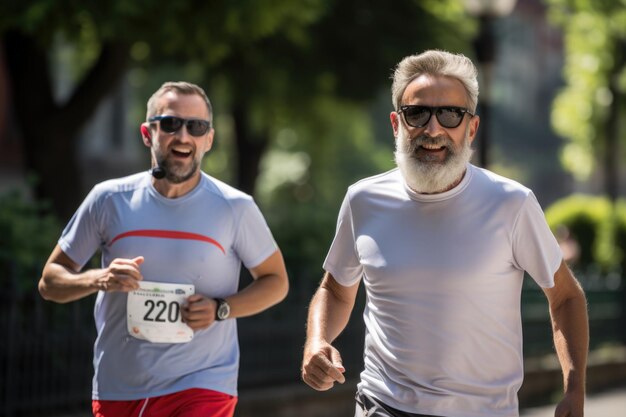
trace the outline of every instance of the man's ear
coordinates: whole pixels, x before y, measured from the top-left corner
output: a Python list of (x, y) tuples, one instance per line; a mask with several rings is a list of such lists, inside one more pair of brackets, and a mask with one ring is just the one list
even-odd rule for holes
[(468, 136), (469, 142), (472, 143), (476, 137), (478, 129), (480, 122), (480, 117), (477, 115), (475, 115), (470, 119), (468, 129), (469, 127)]
[(140, 126), (140, 130), (143, 142), (147, 147), (151, 147), (152, 145), (152, 139), (150, 130), (147, 123), (142, 123)]
[(399, 114), (394, 111), (390, 113), (390, 120), (393, 131), (394, 137), (398, 136), (399, 125), (401, 121), (400, 120)]
[(207, 139), (206, 146), (204, 153), (208, 152), (212, 147), (212, 143), (213, 144), (215, 130), (212, 128), (211, 128), (207, 135)]

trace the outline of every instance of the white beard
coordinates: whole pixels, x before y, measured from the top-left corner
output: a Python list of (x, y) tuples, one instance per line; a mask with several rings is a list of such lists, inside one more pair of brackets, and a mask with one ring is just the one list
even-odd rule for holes
[[(408, 186), (416, 192), (426, 194), (440, 193), (450, 189), (460, 181), (465, 172), (467, 164), (471, 159), (473, 151), (468, 137), (469, 127), (466, 129), (465, 136), (460, 146), (457, 148), (452, 140), (446, 136), (440, 136), (433, 138), (421, 135), (411, 140), (403, 126), (400, 124), (396, 141), (395, 161)], [(448, 153), (443, 162), (417, 159), (415, 152), (422, 143), (430, 143), (447, 147)]]

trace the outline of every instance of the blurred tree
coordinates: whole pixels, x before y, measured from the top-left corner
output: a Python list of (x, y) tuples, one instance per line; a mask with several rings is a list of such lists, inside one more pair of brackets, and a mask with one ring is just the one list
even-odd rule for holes
[[(381, 85), (388, 85), (387, 75), (400, 57), (426, 47), (445, 47), (449, 49), (465, 49), (458, 22), (464, 16), (459, 0), (398, 0), (391, 6), (372, 0), (308, 0), (297, 2), (278, 0), (270, 2), (216, 0), (212, 1), (184, 0), (173, 2), (154, 0), (91, 2), (87, 4), (66, 0), (35, 0), (27, 2), (9, 1), (0, 4), (0, 26), (16, 119), (24, 142), (26, 169), (39, 175), (36, 195), (51, 199), (56, 212), (65, 219), (74, 211), (81, 197), (76, 151), (77, 134), (105, 96), (111, 92), (132, 63), (128, 54), (138, 45), (143, 45), (147, 56), (142, 65), (157, 66), (166, 62), (194, 62), (202, 66), (208, 84), (217, 80), (224, 83), (230, 98), (228, 105), (234, 121), (237, 156), (237, 186), (248, 192), (253, 193), (261, 158), (268, 147), (276, 122), (285, 115), (306, 114), (318, 94), (355, 99), (375, 98)], [(76, 87), (65, 101), (55, 96), (49, 56), (59, 35), (76, 45), (83, 54), (75, 79)]]
[(586, 179), (591, 173), (597, 161), (601, 161), (604, 173), (605, 191), (611, 201), (616, 201), (618, 190), (618, 174), (620, 121), (624, 113), (623, 103), (626, 97), (626, 0), (547, 0), (551, 20), (564, 29), (565, 37), (565, 69), (564, 74), (566, 85), (555, 100), (552, 115), (552, 122), (557, 132), (569, 140), (562, 153), (564, 166), (580, 179)]

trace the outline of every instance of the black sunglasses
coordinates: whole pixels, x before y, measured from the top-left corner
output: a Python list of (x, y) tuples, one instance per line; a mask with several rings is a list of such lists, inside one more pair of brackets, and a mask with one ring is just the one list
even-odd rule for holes
[(200, 119), (186, 119), (174, 116), (169, 116), (164, 115), (160, 116), (153, 116), (148, 119), (149, 122), (154, 122), (158, 121), (160, 124), (160, 129), (167, 133), (174, 133), (178, 131), (185, 125), (189, 134), (195, 137), (199, 137), (205, 135), (211, 127), (211, 122)]
[(400, 106), (400, 110), (396, 113), (402, 113), (407, 124), (412, 127), (421, 128), (427, 125), (431, 119), (433, 112), (436, 116), (436, 118), (440, 125), (445, 128), (455, 128), (460, 125), (466, 113), (473, 117), (475, 114), (470, 113), (468, 109), (462, 107), (448, 106), (433, 107), (417, 105), (406, 105)]

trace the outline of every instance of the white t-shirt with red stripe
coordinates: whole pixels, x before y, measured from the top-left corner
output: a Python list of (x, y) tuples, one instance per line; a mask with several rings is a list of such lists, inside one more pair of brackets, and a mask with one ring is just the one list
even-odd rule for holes
[[(172, 200), (159, 194), (153, 186), (148, 172), (97, 184), (86, 198), (65, 228), (59, 241), (60, 247), (73, 261), (82, 266), (100, 249), (103, 268), (116, 258), (133, 258), (141, 255), (146, 259), (140, 268), (145, 280), (165, 283), (194, 284), (196, 293), (215, 298), (224, 298), (237, 292), (242, 262), (248, 268), (256, 267), (277, 250), (277, 246), (261, 213), (251, 197), (203, 173), (199, 184), (190, 193)], [(236, 321), (231, 319), (215, 323), (207, 329), (196, 332), (190, 343), (153, 343), (130, 336), (127, 327), (127, 294), (118, 292), (98, 292), (94, 312), (98, 336), (94, 346), (94, 361), (93, 398), (103, 400), (130, 400), (163, 395), (191, 388), (205, 388), (236, 396), (239, 358)]]
[(413, 413), (451, 417), (518, 416), (517, 392), (523, 380), (522, 334), (520, 302), (524, 270), (542, 287), (554, 286), (553, 277), (561, 262), (560, 249), (545, 220), (542, 210), (532, 192), (518, 183), (468, 164), (465, 176), (457, 187), (441, 194), (423, 195), (409, 190), (398, 169), (358, 182), (349, 188), (340, 211), (336, 234), (323, 267), (341, 284), (347, 286), (363, 280), (367, 296), (363, 317), (366, 325), (365, 352), (360, 388), (366, 393), (395, 408)]

